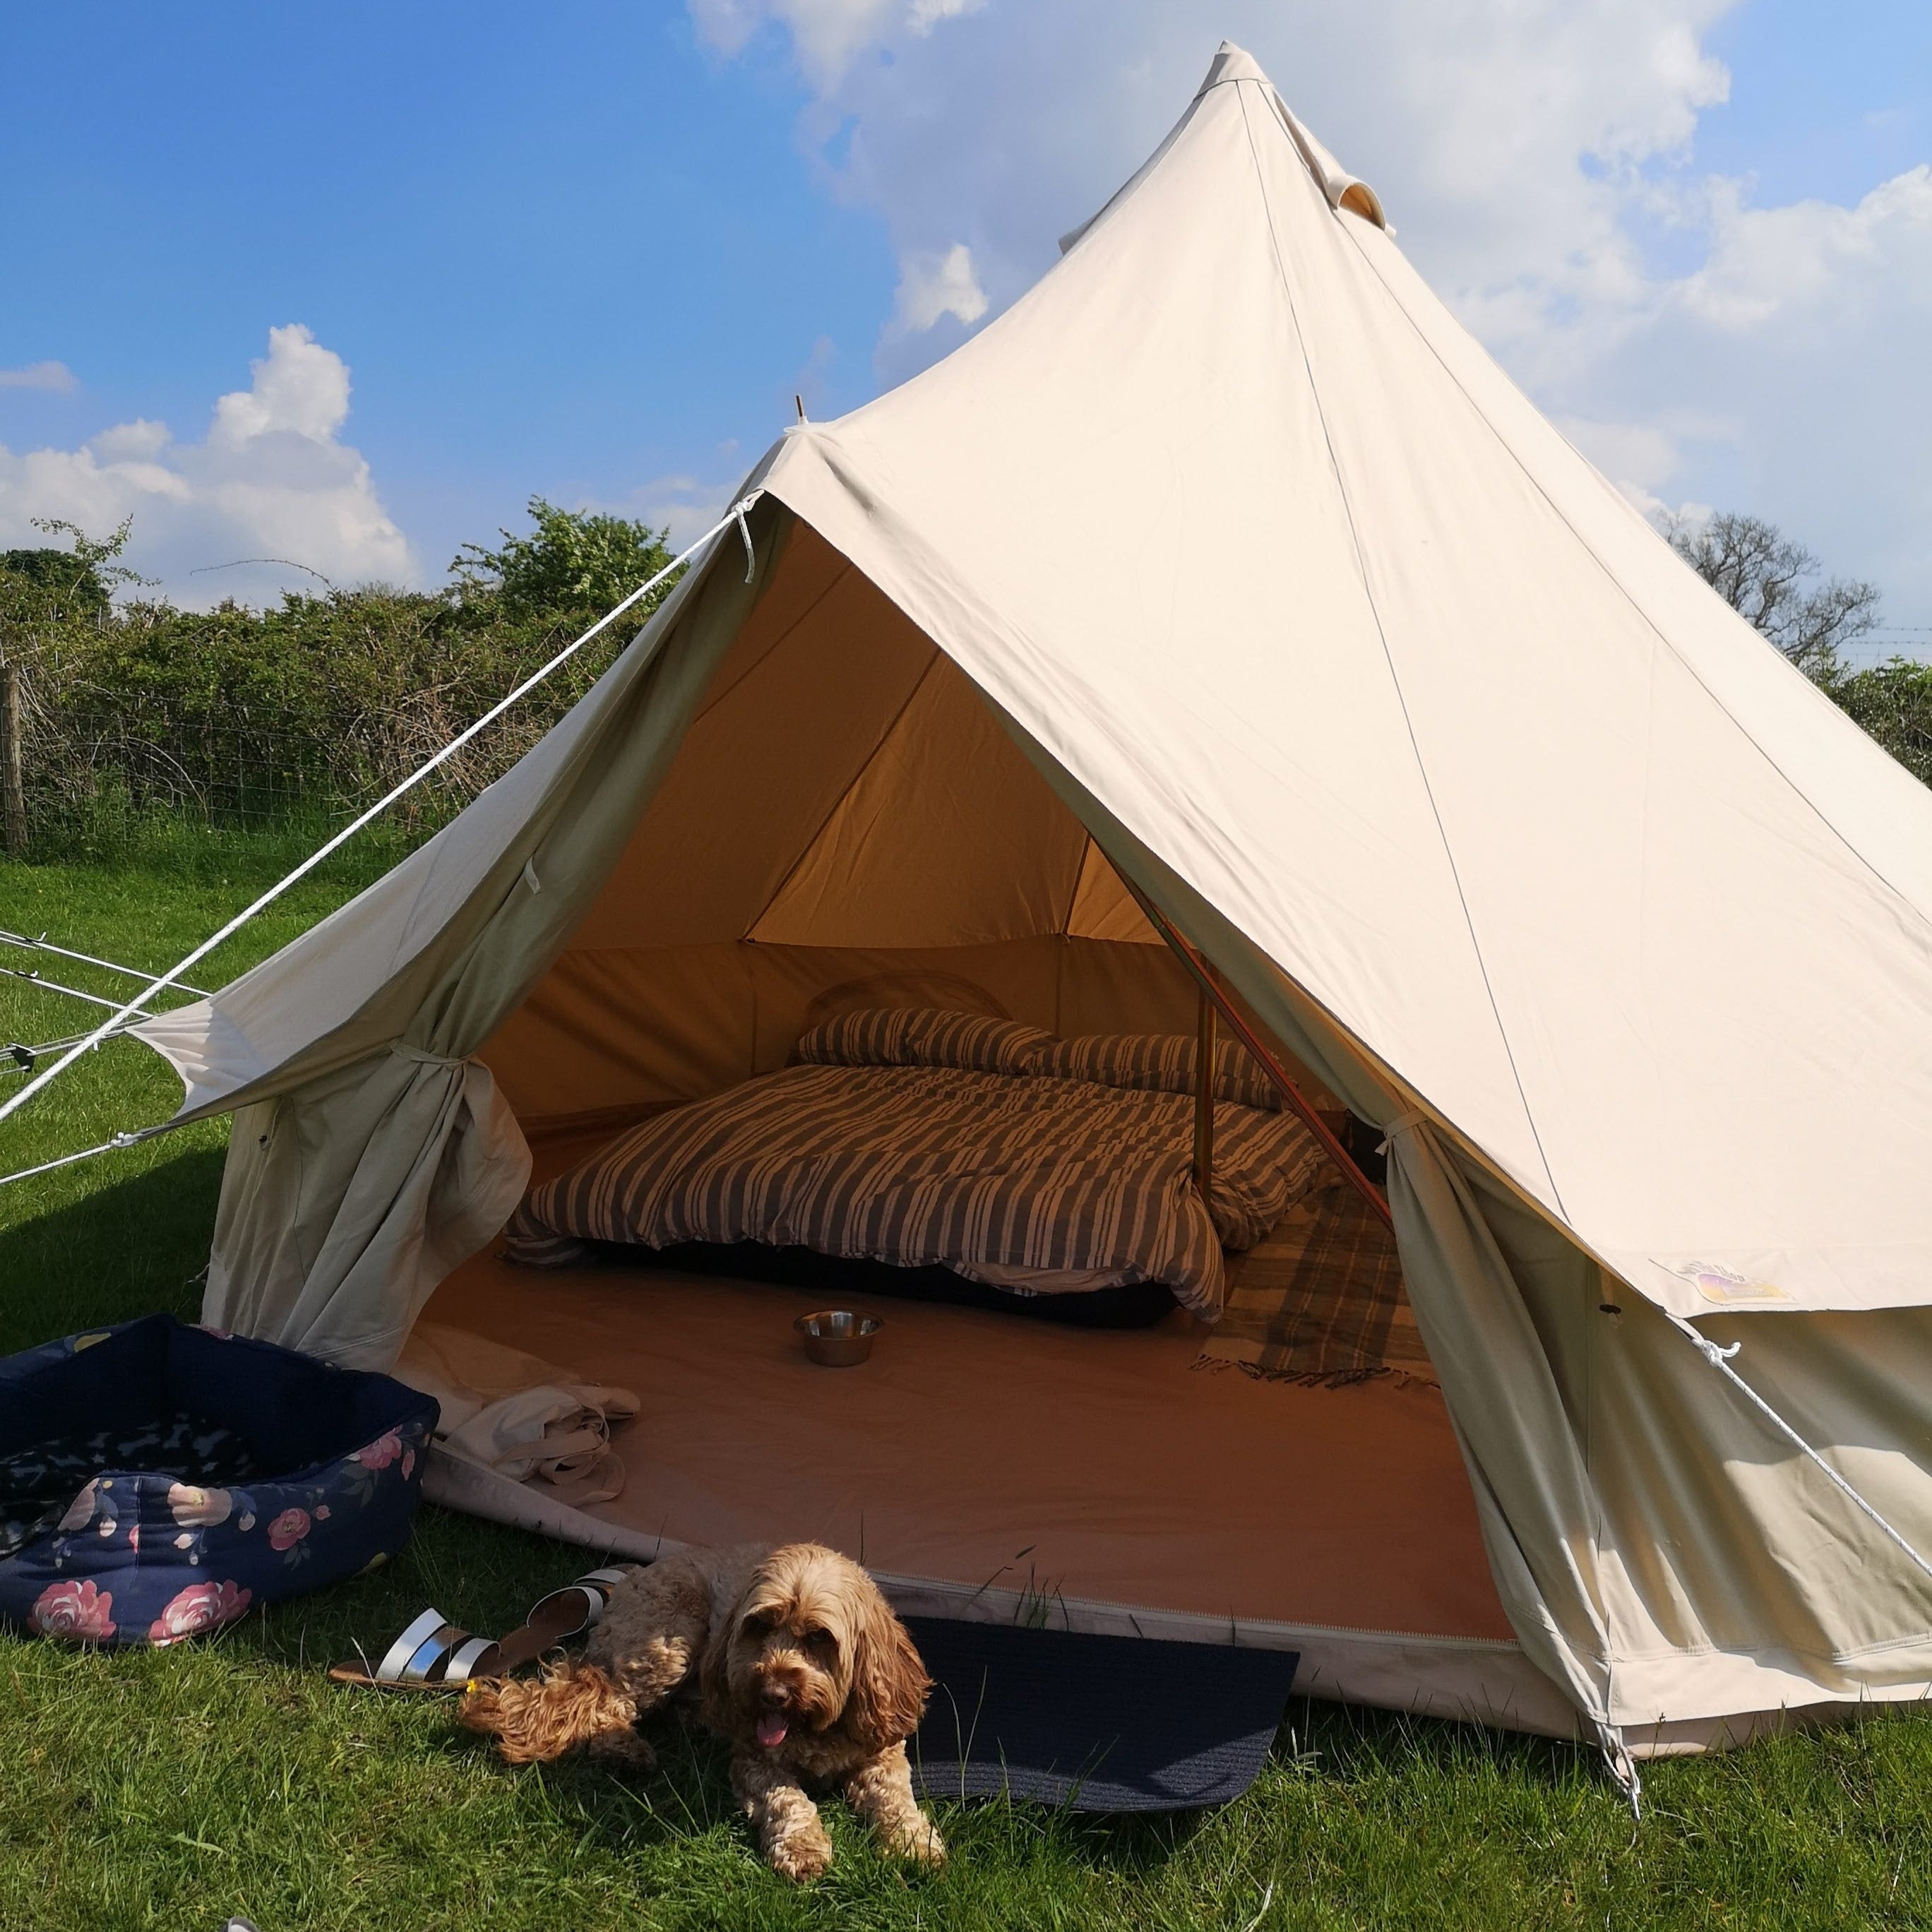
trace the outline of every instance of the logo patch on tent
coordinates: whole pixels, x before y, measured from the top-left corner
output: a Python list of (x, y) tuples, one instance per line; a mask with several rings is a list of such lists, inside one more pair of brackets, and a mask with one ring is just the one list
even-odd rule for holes
[(1694, 1262), (1676, 1264), (1660, 1263), (1671, 1273), (1694, 1286), (1705, 1300), (1720, 1305), (1742, 1305), (1784, 1301), (1789, 1298), (1786, 1292), (1772, 1283), (1749, 1279), (1721, 1264)]

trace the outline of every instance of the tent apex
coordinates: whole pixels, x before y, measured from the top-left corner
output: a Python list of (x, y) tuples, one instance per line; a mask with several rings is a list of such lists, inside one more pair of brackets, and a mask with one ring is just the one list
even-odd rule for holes
[(1252, 56), (1230, 40), (1222, 40), (1196, 97), (1220, 85), (1232, 81), (1250, 80), (1271, 86), (1268, 77)]

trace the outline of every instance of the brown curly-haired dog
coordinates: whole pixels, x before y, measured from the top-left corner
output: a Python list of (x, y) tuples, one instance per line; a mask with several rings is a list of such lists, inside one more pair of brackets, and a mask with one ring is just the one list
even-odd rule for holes
[(510, 1762), (550, 1760), (576, 1747), (648, 1763), (650, 1753), (634, 1728), (640, 1717), (694, 1681), (704, 1720), (733, 1745), (732, 1784), (772, 1868), (795, 1880), (815, 1877), (830, 1864), (832, 1850), (809, 1792), (838, 1786), (892, 1854), (935, 1865), (944, 1861), (944, 1845), (913, 1793), (904, 1742), (918, 1726), (930, 1684), (915, 1647), (871, 1579), (856, 1563), (820, 1545), (800, 1544), (685, 1552), (629, 1573), (615, 1589), (580, 1662), (566, 1663), (535, 1682), (480, 1684), (464, 1700), (463, 1722), (496, 1737)]

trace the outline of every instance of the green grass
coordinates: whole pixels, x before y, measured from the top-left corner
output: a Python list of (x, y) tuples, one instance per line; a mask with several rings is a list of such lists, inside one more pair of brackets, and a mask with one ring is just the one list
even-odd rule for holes
[[(794, 1890), (763, 1870), (731, 1811), (720, 1752), (707, 1738), (671, 1733), (653, 1774), (626, 1783), (585, 1766), (514, 1771), (495, 1762), (436, 1703), (332, 1688), (321, 1667), (434, 1603), (480, 1630), (508, 1628), (537, 1595), (574, 1573), (574, 1554), (542, 1540), (426, 1508), (411, 1546), (376, 1576), (251, 1617), (215, 1642), (103, 1655), (0, 1636), (0, 1932), (212, 1928), (238, 1910), (272, 1932), (682, 1928), (1160, 1928), (1923, 1927), (1932, 1924), (1932, 1718), (1903, 1714), (1648, 1770), (1648, 1816), (1640, 1828), (1585, 1754), (1465, 1727), (1312, 1703), (1295, 1704), (1264, 1775), (1246, 1798), (1216, 1813), (1153, 1823), (1096, 1821), (1024, 1807), (946, 1808), (953, 1862), (937, 1877), (909, 1876), (877, 1857), (838, 1807), (828, 1807), (839, 1857), (826, 1881)], [(193, 1313), (212, 1220), (224, 1135), (214, 1123), (0, 1192), (0, 1350), (159, 1306)], [(170, 963), (291, 861), (298, 841), (189, 833), (150, 838), (133, 865), (0, 866), (0, 923), (145, 966)], [(166, 1116), (178, 1090), (163, 1064), (124, 1041), (103, 1049), (0, 1130), (0, 1172)], [(235, 944), (202, 984), (242, 970), (338, 902), (389, 854), (342, 860)], [(0, 980), (0, 1037), (35, 1040), (76, 1030), (71, 1003)]]

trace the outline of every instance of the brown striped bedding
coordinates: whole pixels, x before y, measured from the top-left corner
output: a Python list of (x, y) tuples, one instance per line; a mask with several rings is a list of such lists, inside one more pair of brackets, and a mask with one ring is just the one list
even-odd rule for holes
[(508, 1257), (532, 1266), (577, 1265), (590, 1256), (585, 1244), (762, 1243), (909, 1266), (938, 1264), (1006, 1286), (1019, 1269), (1038, 1290), (1153, 1280), (1166, 1283), (1184, 1306), (1212, 1317), (1223, 1299), (1222, 1250), (1251, 1246), (1316, 1180), (1324, 1156), (1294, 1117), (1228, 1102), (1216, 1103), (1212, 1219), (1190, 1183), (1193, 1101), (1185, 1094), (1117, 1088), (1082, 1078), (986, 1072), (950, 1066), (800, 1064), (654, 1117), (566, 1173), (531, 1191), (508, 1228)]

